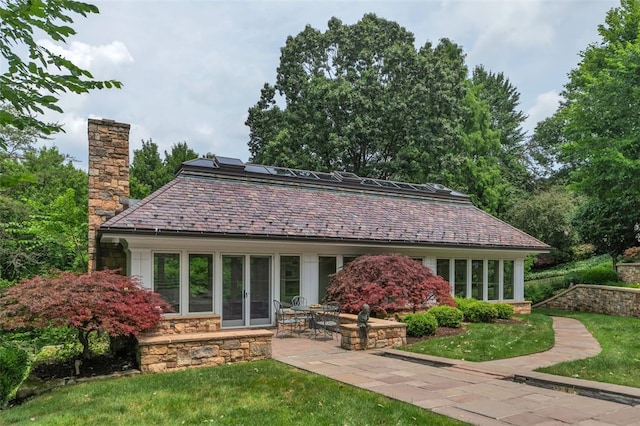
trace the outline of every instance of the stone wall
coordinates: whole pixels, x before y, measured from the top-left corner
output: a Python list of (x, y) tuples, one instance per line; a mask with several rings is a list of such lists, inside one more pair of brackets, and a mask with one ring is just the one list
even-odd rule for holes
[(221, 315), (217, 314), (206, 314), (204, 315), (200, 315), (177, 317), (166, 316), (162, 318), (159, 324), (150, 334), (158, 334), (167, 335), (193, 333), (202, 333), (220, 331), (221, 327)]
[(348, 350), (357, 350), (387, 348), (392, 348), (401, 346), (406, 344), (406, 324), (400, 322), (375, 318), (370, 318), (366, 338), (364, 338), (363, 333), (357, 325), (357, 315), (349, 314), (340, 314), (341, 348)]
[(561, 293), (547, 300), (534, 305), (534, 309), (538, 307), (587, 312), (601, 313), (622, 316), (640, 317), (640, 289), (636, 289), (620, 287), (592, 285), (576, 285)]
[(640, 263), (618, 263), (617, 266), (617, 274), (621, 280), (627, 283), (640, 283)]
[(245, 362), (271, 358), (271, 341), (274, 335), (270, 330), (238, 330), (236, 331), (223, 331), (204, 333), (190, 333), (167, 335), (150, 335), (138, 337), (138, 362), (140, 369), (143, 373), (154, 373), (181, 370), (189, 368), (213, 366), (229, 363)]
[(97, 230), (103, 223), (128, 207), (129, 203), (129, 137), (130, 125), (116, 122), (112, 120), (104, 120), (88, 119), (88, 150), (89, 154), (88, 169), (88, 252), (89, 256), (88, 265), (89, 271), (104, 267), (98, 264), (99, 250)]

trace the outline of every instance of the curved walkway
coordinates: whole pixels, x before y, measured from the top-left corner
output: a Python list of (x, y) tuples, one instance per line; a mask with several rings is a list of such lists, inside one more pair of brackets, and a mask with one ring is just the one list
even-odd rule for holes
[[(640, 425), (640, 407), (578, 395), (568, 392), (527, 385), (510, 380), (513, 376), (523, 374), (541, 380), (549, 379), (555, 388), (585, 387), (608, 394), (629, 395), (640, 399), (640, 389), (536, 373), (530, 370), (560, 362), (590, 357), (600, 352), (600, 346), (581, 323), (575, 319), (555, 317), (553, 325), (556, 336), (556, 345), (550, 350), (542, 353), (504, 360), (475, 363), (432, 357), (425, 357), (395, 350), (347, 351), (341, 349), (336, 340), (318, 341), (304, 337), (273, 338), (273, 358), (296, 367), (416, 405), (460, 420), (479, 425), (557, 425), (574, 424), (587, 426), (596, 425)], [(432, 363), (430, 365), (408, 360), (409, 357)]]

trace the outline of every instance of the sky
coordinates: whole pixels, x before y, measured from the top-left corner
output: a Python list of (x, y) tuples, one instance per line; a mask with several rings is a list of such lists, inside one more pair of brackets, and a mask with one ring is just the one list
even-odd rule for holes
[(531, 133), (538, 122), (554, 113), (568, 74), (580, 61), (579, 53), (598, 39), (597, 26), (603, 23), (607, 11), (620, 4), (616, 0), (506, 0), (502, 1), (460, 0), (368, 1), (274, 1), (109, 0), (95, 2), (101, 14), (76, 18), (73, 27), (78, 32), (63, 45), (43, 38), (40, 42), (90, 71), (97, 79), (117, 79), (123, 83), (123, 89), (94, 91), (83, 95), (62, 95), (60, 105), (65, 113), (50, 113), (44, 118), (64, 124), (65, 131), (48, 142), (76, 160), (76, 167), (87, 170), (87, 118), (104, 118), (130, 124), (130, 150), (140, 149), (142, 142), (151, 139), (158, 145), (161, 155), (176, 143), (183, 142), (200, 154), (210, 153), (249, 161), (248, 128), (244, 125), (249, 109), (259, 100), (260, 90), (265, 83), (274, 84), (282, 46), (288, 36), (296, 36), (307, 24), (324, 32), (331, 17), (336, 17), (346, 24), (355, 24), (367, 12), (396, 22), (414, 34), (417, 49), (428, 42), (435, 44), (442, 38), (448, 38), (462, 47), (469, 71), (478, 64), (495, 73), (502, 72), (520, 92), (520, 109), (529, 116), (523, 128)]

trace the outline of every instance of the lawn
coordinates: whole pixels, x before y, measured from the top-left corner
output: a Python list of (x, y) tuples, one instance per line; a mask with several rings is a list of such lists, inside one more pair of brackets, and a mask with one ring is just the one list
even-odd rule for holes
[(102, 380), (62, 388), (36, 398), (20, 406), (0, 412), (0, 424), (77, 425), (111, 424), (160, 425), (189, 424), (244, 425), (368, 425), (378, 424), (401, 425), (461, 425), (465, 424), (418, 407), (331, 380), (327, 378), (299, 370), (273, 360), (188, 370), (180, 372), (142, 375), (128, 378)]
[(455, 359), (462, 359), (476, 362), (507, 358), (535, 353), (550, 349), (554, 344), (554, 333), (552, 327), (552, 320), (549, 316), (536, 314), (515, 316), (516, 321), (509, 323), (483, 323), (465, 324), (466, 332), (459, 335), (433, 338), (425, 340), (400, 348), (406, 351)]
[(599, 342), (602, 348), (602, 352), (594, 357), (559, 364), (539, 369), (538, 371), (553, 374), (634, 387), (640, 387), (640, 325), (640, 318), (614, 316), (602, 314), (575, 312), (542, 309), (535, 311), (546, 314), (570, 317), (581, 321), (591, 333)]

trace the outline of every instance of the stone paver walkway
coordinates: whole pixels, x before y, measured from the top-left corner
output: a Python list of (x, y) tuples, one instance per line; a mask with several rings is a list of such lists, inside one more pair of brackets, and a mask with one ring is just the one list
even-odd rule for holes
[(581, 323), (571, 318), (553, 318), (557, 344), (550, 351), (512, 359), (475, 363), (432, 357), (422, 357), (442, 363), (439, 367), (381, 355), (410, 354), (402, 351), (343, 351), (336, 340), (323, 341), (300, 337), (273, 338), (273, 358), (299, 368), (419, 406), (447, 416), (478, 425), (535, 425), (546, 426), (571, 424), (588, 426), (599, 425), (640, 425), (640, 407), (578, 395), (568, 392), (526, 385), (508, 379), (515, 374), (523, 374), (538, 378), (560, 380), (565, 387), (586, 386), (607, 393), (618, 393), (640, 398), (639, 389), (535, 373), (530, 370), (560, 362), (593, 356), (600, 352), (600, 346)]

